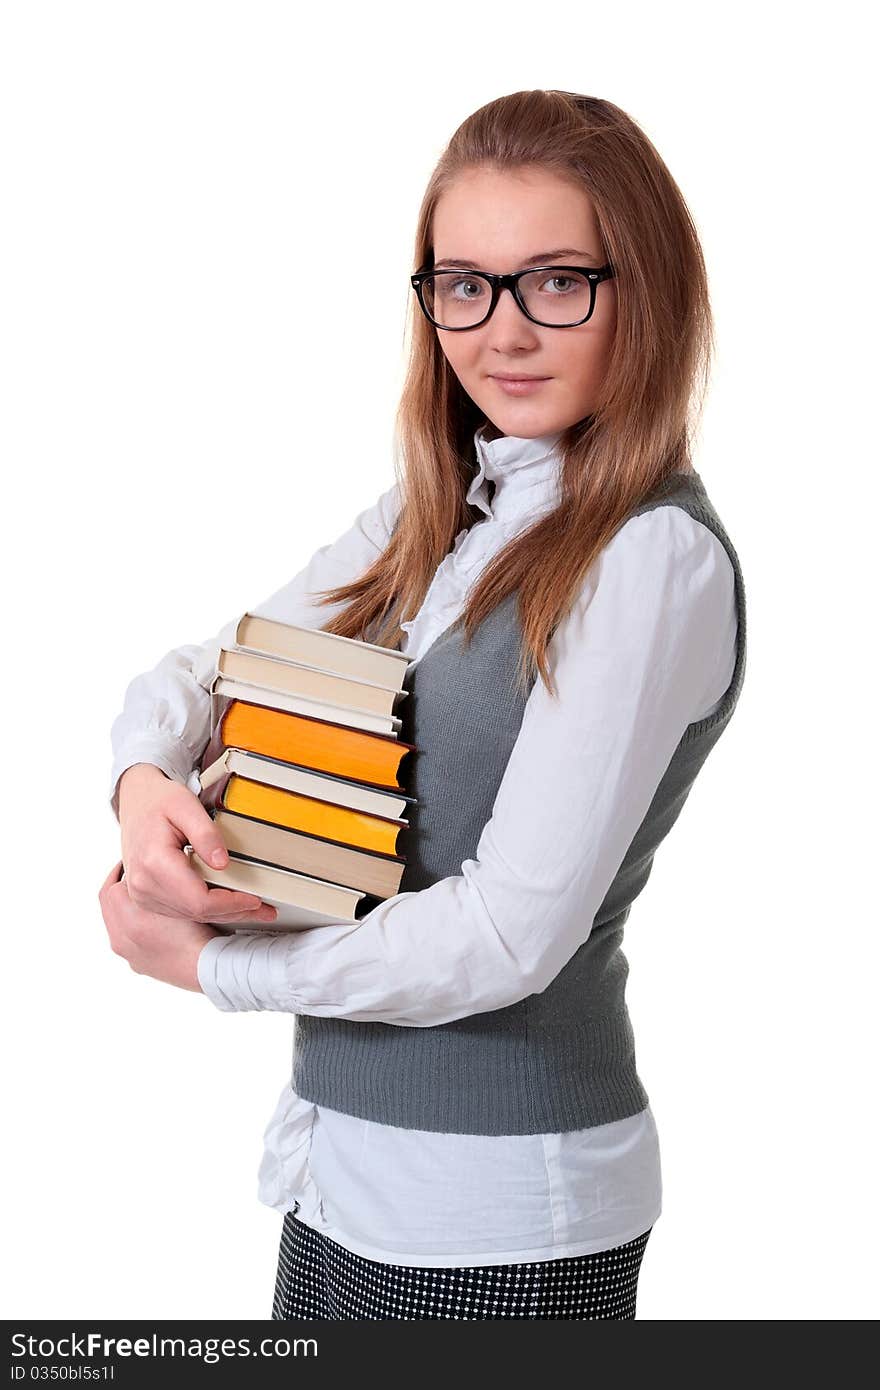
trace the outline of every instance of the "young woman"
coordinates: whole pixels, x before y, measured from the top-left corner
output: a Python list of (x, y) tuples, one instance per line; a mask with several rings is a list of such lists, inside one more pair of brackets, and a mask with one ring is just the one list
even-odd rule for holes
[(359, 920), (296, 932), (225, 934), (209, 925), (273, 920), (274, 911), (252, 895), (207, 888), (186, 862), (184, 844), (224, 861), (222, 838), (199, 800), (197, 771), (209, 734), (209, 684), (239, 615), (205, 643), (176, 649), (131, 684), (113, 730), (112, 797), (123, 853), (99, 895), (112, 946), (135, 970), (207, 995), (219, 1010), (282, 1010), (295, 1016), (294, 1064), (266, 1133), (259, 1197), (284, 1215), (273, 1311), (274, 1318), (634, 1318), (640, 1262), (662, 1202), (657, 1130), (638, 1070), (625, 995), (624, 924), (700, 768), (734, 712), (745, 672), (745, 595), (737, 554), (690, 460), (691, 407), (707, 376), (713, 336), (704, 264), (693, 223), (670, 173), (641, 129), (610, 101), (535, 89), (492, 100), (456, 130), (427, 187), (417, 226), (410, 367), (397, 419), (403, 462), (394, 485), (284, 587), (251, 611), (394, 647), (411, 654), (401, 736), (417, 746), (402, 890)]

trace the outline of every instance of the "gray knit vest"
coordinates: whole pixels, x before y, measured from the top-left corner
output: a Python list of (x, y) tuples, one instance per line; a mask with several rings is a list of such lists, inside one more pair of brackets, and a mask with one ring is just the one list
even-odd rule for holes
[[(735, 671), (718, 708), (686, 728), (585, 940), (547, 988), (508, 1006), (434, 1026), (411, 1026), (295, 1015), (292, 1085), (300, 1096), (317, 1104), (388, 1125), (439, 1132), (505, 1135), (571, 1131), (623, 1118), (643, 1110), (649, 1098), (636, 1070), (634, 1036), (624, 995), (629, 966), (621, 945), (630, 907), (647, 882), (657, 848), (678, 817), (699, 770), (731, 718), (742, 688), (746, 655), (745, 592), (738, 556), (696, 472), (673, 474), (629, 514), (634, 516), (661, 505), (678, 506), (713, 532), (724, 545), (734, 568), (738, 626)], [(419, 800), (410, 810), (401, 892), (422, 890), (442, 878), (460, 874), (463, 861), (473, 857), (520, 728), (527, 696), (515, 688), (521, 636), (515, 593), (510, 595), (481, 623), (465, 650), (458, 619), (406, 672), (401, 737), (416, 745), (408, 788)]]

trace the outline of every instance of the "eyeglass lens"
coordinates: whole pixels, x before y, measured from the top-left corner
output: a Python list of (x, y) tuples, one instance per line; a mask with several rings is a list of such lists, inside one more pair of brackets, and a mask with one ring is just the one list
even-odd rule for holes
[[(548, 326), (563, 326), (576, 324), (587, 316), (591, 303), (591, 286), (586, 277), (577, 272), (566, 271), (552, 272), (543, 270), (529, 273), (519, 280), (519, 290), (529, 312), (535, 319)], [(438, 273), (423, 280), (424, 301), (431, 316), (441, 327), (462, 328), (477, 326), (488, 314), (492, 293), (490, 283), (477, 273), (461, 271), (457, 273)]]

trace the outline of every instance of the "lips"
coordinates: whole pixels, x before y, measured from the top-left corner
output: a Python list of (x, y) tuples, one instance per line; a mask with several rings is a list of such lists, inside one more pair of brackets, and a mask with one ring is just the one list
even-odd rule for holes
[(508, 397), (523, 397), (537, 393), (541, 386), (547, 384), (550, 378), (531, 377), (525, 378), (506, 378), (498, 376), (493, 376), (488, 379), (494, 380), (499, 388)]

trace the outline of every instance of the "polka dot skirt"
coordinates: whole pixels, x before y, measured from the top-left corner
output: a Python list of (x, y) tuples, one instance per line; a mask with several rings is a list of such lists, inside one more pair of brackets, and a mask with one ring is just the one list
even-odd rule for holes
[(635, 1320), (638, 1276), (650, 1229), (623, 1245), (594, 1254), (536, 1262), (469, 1267), (421, 1268), (377, 1262), (357, 1255), (300, 1221), (290, 1212), (284, 1216), (272, 1316), (279, 1320), (358, 1319), (494, 1319), (507, 1318)]

